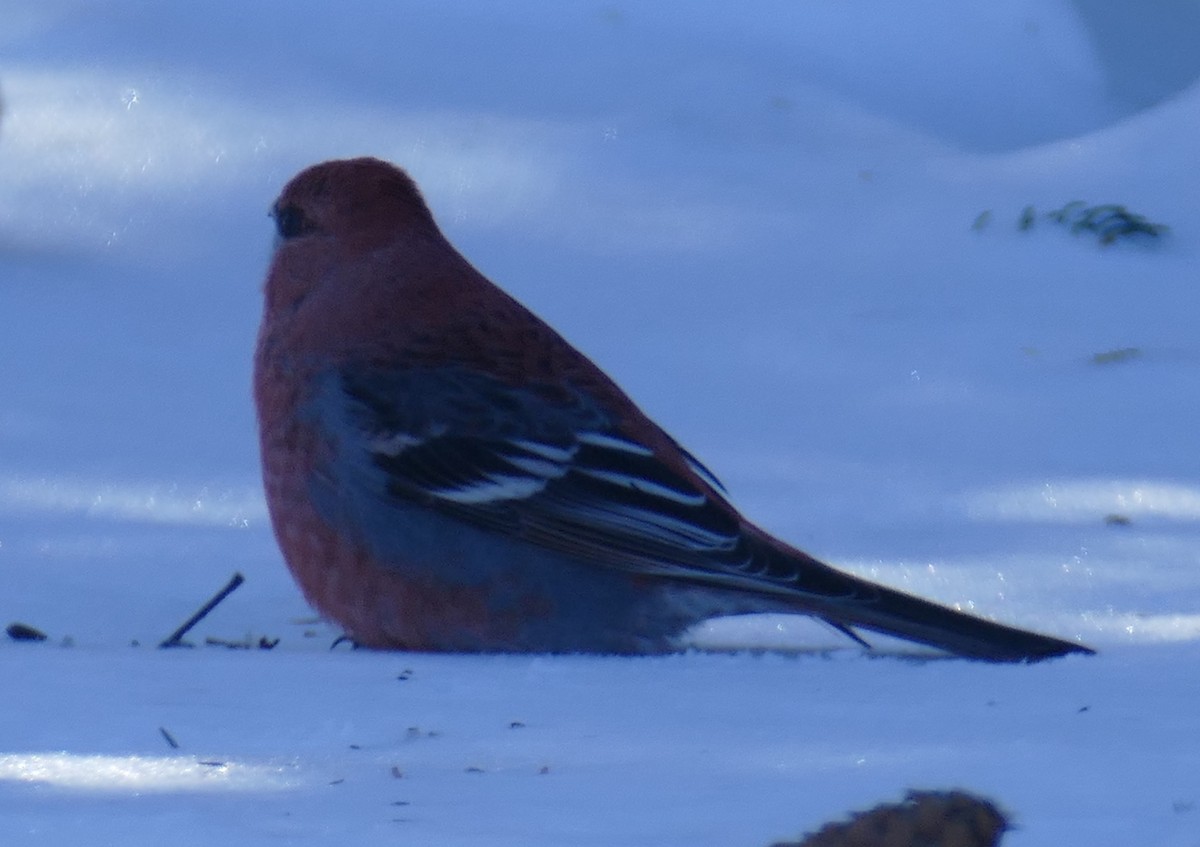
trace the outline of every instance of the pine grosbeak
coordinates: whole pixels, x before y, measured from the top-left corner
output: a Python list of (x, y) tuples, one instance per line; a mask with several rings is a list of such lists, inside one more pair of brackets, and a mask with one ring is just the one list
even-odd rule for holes
[(307, 599), (363, 646), (423, 650), (647, 653), (672, 650), (684, 629), (709, 617), (758, 612), (793, 612), (816, 616), (865, 645), (855, 629), (876, 630), (969, 657), (998, 661), (1035, 660), (1089, 649), (1073, 643), (982, 620), (835, 570), (757, 528), (737, 512), (712, 474), (652, 421), (603, 372), (542, 321), (476, 271), (442, 235), (413, 181), (402, 170), (374, 158), (316, 164), (291, 180), (272, 209), (279, 237), (265, 286), (265, 306), (255, 358), (255, 387), (266, 494), (273, 526), (285, 558)]

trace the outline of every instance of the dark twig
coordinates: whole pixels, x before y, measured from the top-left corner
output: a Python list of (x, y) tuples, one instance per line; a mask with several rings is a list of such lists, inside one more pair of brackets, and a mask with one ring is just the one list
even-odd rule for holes
[(196, 624), (212, 611), (215, 607), (244, 582), (244, 577), (239, 573), (235, 573), (228, 583), (198, 610), (173, 633), (158, 646), (162, 648), (168, 648), (188, 646), (182, 639)]

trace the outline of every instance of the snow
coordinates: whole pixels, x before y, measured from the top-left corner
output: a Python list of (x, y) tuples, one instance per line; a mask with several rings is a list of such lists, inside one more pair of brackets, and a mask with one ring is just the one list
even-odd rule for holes
[[(1200, 640), (1200, 344), (1196, 343), (1200, 9), (1190, 0), (1143, 4), (1022, 0), (1003, 4), (755, 3), (562, 4), (213, 2), (191, 7), (120, 0), (0, 3), (0, 623), (25, 622), (50, 634), (45, 644), (0, 643), (0, 844), (548, 844), (765, 845), (914, 789), (961, 787), (992, 797), (1014, 817), (1007, 845), (1200, 845), (1200, 723), (1194, 707)], [(478, 266), (583, 348), (725, 482), (744, 511), (770, 530), (845, 569), (991, 617), (1084, 641), (1101, 654), (1015, 668), (912, 658), (894, 643), (872, 658), (814, 622), (778, 617), (717, 621), (696, 632), (697, 644), (803, 648), (799, 655), (751, 652), (646, 658), (370, 654), (329, 648), (337, 632), (313, 622), (271, 539), (259, 486), (248, 370), (271, 234), (266, 208), (299, 168), (332, 156), (375, 154), (409, 167), (450, 237)], [(1040, 217), (1075, 200), (1119, 204), (1171, 229), (1166, 237), (1106, 245)], [(248, 578), (189, 638), (281, 639), (274, 651), (153, 648), (237, 570)], [(1027, 232), (1016, 225), (1027, 205), (1040, 215)]]

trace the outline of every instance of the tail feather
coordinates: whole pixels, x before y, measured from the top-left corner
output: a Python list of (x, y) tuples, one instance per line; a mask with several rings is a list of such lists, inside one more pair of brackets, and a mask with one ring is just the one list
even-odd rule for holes
[[(819, 615), (844, 633), (853, 627), (871, 630), (941, 649), (963, 657), (996, 662), (1033, 662), (1075, 653), (1092, 654), (1093, 650), (1080, 644), (980, 618), (895, 590), (863, 582), (863, 590), (844, 600), (834, 599), (820, 604)], [(855, 634), (855, 640), (862, 643), (863, 639)]]
[(962, 657), (995, 662), (1032, 662), (1073, 654), (1094, 654), (1093, 650), (1080, 644), (980, 618), (843, 572), (763, 534), (764, 545), (758, 548), (762, 558), (775, 572), (795, 574), (794, 580), (785, 595), (787, 605), (820, 618), (860, 644), (868, 644), (856, 630), (865, 629), (937, 648)]
[(866, 649), (872, 649), (872, 645), (856, 632), (852, 627), (827, 617), (821, 617), (823, 622)]

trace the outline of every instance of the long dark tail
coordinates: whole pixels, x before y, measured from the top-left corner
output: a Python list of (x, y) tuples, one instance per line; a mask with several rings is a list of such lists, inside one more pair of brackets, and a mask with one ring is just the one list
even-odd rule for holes
[(793, 549), (786, 551), (775, 545), (773, 565), (788, 567), (797, 576), (790, 604), (824, 620), (861, 643), (868, 643), (855, 632), (859, 627), (938, 648), (963, 657), (996, 662), (1033, 662), (1075, 653), (1094, 654), (1093, 650), (1080, 644), (994, 622), (960, 612), (938, 604), (846, 574)]
[(963, 657), (998, 662), (1033, 662), (1075, 653), (1092, 654), (1093, 650), (1080, 644), (1025, 630), (962, 613), (938, 604), (883, 587), (872, 586), (874, 596), (862, 597), (848, 603), (833, 602), (821, 617), (861, 642), (853, 628), (869, 629), (938, 648)]

